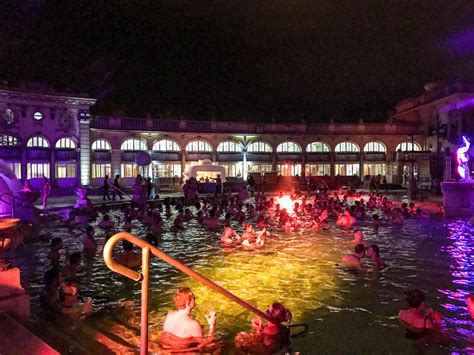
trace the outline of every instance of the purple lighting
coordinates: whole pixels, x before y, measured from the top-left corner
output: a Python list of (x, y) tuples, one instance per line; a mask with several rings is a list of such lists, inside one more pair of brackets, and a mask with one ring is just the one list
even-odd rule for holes
[(462, 179), (460, 180), (465, 182), (470, 181), (469, 167), (468, 164), (469, 160), (469, 156), (467, 153), (470, 147), (470, 142), (465, 136), (461, 136), (464, 144), (459, 146), (457, 150), (457, 154), (458, 172), (461, 178)]

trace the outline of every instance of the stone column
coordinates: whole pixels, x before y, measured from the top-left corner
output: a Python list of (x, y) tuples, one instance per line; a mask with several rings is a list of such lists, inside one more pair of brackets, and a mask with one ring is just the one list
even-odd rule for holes
[(329, 154), (330, 171), (330, 175), (331, 181), (334, 181), (335, 179), (335, 152), (333, 151), (332, 150)]
[(359, 181), (363, 181), (363, 176), (364, 176), (363, 172), (364, 166), (364, 154), (362, 151), (358, 154), (360, 154), (359, 165)]
[(85, 117), (80, 119), (79, 124), (80, 122), (80, 168), (79, 172), (80, 176), (80, 181), (81, 185), (89, 185), (91, 177), (91, 158), (90, 135), (90, 122), (89, 117)]
[(247, 153), (246, 149), (244, 149), (242, 154), (243, 156), (243, 166), (242, 177), (245, 181), (247, 179), (248, 173), (247, 157)]
[(22, 181), (26, 181), (27, 177), (27, 165), (28, 161), (27, 156), (27, 148), (25, 144), (23, 147), (22, 145), (21, 158), (21, 175)]
[(181, 181), (183, 178), (183, 176), (186, 164), (186, 158), (185, 153), (186, 155), (185, 149), (182, 149), (181, 152)]
[(277, 163), (278, 159), (277, 154), (278, 153), (274, 152), (272, 154), (272, 170), (276, 171), (277, 169)]
[(55, 165), (56, 161), (55, 152), (56, 151), (54, 146), (51, 146), (50, 151), (50, 180), (51, 186), (56, 186), (56, 182)]
[(122, 153), (123, 152), (119, 149), (112, 149), (111, 154), (111, 177), (113, 177), (118, 174), (121, 174)]

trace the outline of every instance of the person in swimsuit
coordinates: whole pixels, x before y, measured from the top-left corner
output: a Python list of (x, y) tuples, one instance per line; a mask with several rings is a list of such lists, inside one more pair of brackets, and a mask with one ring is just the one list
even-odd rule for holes
[(361, 260), (366, 254), (365, 246), (362, 244), (357, 244), (354, 249), (354, 253), (345, 255), (342, 259), (342, 260), (346, 265), (351, 267), (362, 268), (362, 264)]
[(216, 315), (215, 311), (210, 311), (205, 316), (209, 326), (208, 336), (204, 338), (200, 323), (196, 320), (192, 319), (190, 315), (195, 306), (195, 296), (189, 288), (180, 288), (174, 293), (173, 298), (177, 310), (169, 312), (164, 320), (163, 331), (160, 337), (160, 343), (165, 349), (172, 350), (176, 350), (189, 348), (206, 346), (214, 341), (214, 334), (216, 322)]
[(426, 300), (426, 296), (424, 292), (418, 289), (410, 289), (406, 291), (405, 290), (406, 300), (410, 308), (406, 310), (401, 310), (399, 313), (398, 318), (406, 330), (406, 336), (408, 339), (417, 340), (427, 335), (431, 331), (433, 332), (440, 329), (441, 325), (442, 317), (440, 313), (434, 311), (430, 308), (426, 308), (425, 302)]
[(380, 257), (380, 250), (378, 246), (374, 244), (371, 244), (367, 250), (367, 256), (370, 257), (374, 268), (379, 270), (383, 268), (385, 266), (384, 265)]

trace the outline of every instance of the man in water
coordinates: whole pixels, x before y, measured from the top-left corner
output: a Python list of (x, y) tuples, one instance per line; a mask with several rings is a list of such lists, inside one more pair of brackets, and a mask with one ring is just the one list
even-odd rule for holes
[(354, 253), (345, 255), (342, 259), (342, 260), (346, 265), (351, 267), (362, 268), (362, 265), (361, 260), (366, 254), (365, 246), (362, 244), (357, 244), (355, 247)]
[(209, 326), (208, 338), (204, 338), (201, 326), (199, 322), (191, 318), (190, 315), (195, 306), (195, 297), (189, 288), (180, 288), (174, 293), (173, 298), (175, 305), (178, 310), (169, 312), (166, 317), (163, 326), (163, 332), (160, 338), (160, 344), (167, 349), (185, 349), (191, 347), (200, 346), (211, 343), (214, 337), (214, 333), (216, 321), (216, 315), (215, 311), (210, 311), (205, 316)]

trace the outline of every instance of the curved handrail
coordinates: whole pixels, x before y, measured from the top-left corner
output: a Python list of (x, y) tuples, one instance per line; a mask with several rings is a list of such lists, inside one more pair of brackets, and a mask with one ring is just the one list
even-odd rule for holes
[[(141, 326), (141, 354), (147, 354), (148, 346), (148, 268), (150, 253), (182, 272), (214, 290), (229, 299), (235, 302), (251, 312), (263, 318), (272, 323), (285, 327), (272, 317), (210, 280), (181, 263), (147, 242), (127, 232), (120, 232), (109, 238), (104, 247), (103, 251), (103, 255), (105, 263), (111, 270), (133, 280), (142, 282)], [(141, 248), (142, 250), (142, 272), (140, 273), (130, 269), (119, 263), (114, 260), (112, 255), (114, 247), (120, 240), (125, 240)]]
[(120, 232), (111, 237), (104, 246), (104, 250), (103, 252), (106, 265), (112, 270), (135, 281), (141, 281), (142, 277), (141, 274), (122, 265), (113, 260), (112, 255), (113, 248), (121, 240), (126, 240), (143, 249), (148, 248), (153, 255), (189, 276), (195, 279), (231, 300), (237, 303), (248, 310), (274, 324), (278, 324), (280, 323), (270, 316), (260, 310), (207, 278), (181, 263), (147, 242), (127, 232)]
[(120, 189), (113, 185), (111, 185), (110, 188), (114, 189), (127, 196), (131, 199), (132, 199), (132, 196)]

